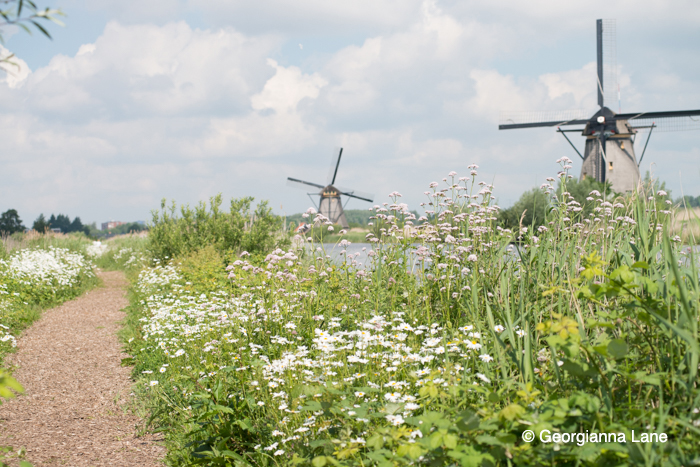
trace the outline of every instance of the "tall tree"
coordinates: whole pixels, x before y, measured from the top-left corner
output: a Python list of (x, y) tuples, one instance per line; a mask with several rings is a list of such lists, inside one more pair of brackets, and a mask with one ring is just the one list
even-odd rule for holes
[(84, 232), (86, 235), (89, 234), (89, 229), (87, 226), (83, 225), (80, 219), (80, 217), (76, 216), (70, 225), (69, 231), (72, 232)]
[(50, 228), (50, 224), (42, 213), (42, 214), (38, 215), (40, 216), (34, 221), (32, 229), (40, 233), (44, 233), (46, 230)]
[(10, 209), (0, 215), (0, 233), (5, 234), (10, 234), (23, 231), (25, 229), (19, 216), (17, 211), (14, 209)]
[(54, 220), (53, 214), (49, 221), (51, 225), (51, 228), (58, 228), (62, 233), (66, 233), (70, 232), (71, 222), (69, 217), (63, 214), (58, 214)]

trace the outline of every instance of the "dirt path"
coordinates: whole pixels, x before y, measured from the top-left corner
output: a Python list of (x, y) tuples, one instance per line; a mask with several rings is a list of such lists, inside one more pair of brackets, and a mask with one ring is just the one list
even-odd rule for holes
[(130, 369), (119, 366), (122, 355), (116, 333), (124, 313), (120, 310), (127, 305), (124, 290), (126, 283), (122, 272), (102, 272), (101, 276), (105, 286), (46, 312), (42, 318), (24, 333), (18, 343), (19, 351), (8, 360), (18, 368), (14, 375), (23, 385), (26, 391), (25, 395), (5, 402), (0, 408), (0, 446), (27, 447), (26, 460), (36, 466), (157, 466), (165, 450), (150, 437), (135, 438), (135, 426), (140, 421), (126, 409), (131, 387)]

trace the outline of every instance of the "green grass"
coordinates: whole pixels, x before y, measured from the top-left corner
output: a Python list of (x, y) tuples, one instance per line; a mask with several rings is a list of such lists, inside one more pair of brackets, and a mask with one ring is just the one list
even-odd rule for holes
[(151, 255), (148, 249), (148, 237), (140, 234), (129, 234), (114, 237), (102, 242), (106, 246), (107, 250), (99, 256), (93, 258), (95, 265), (100, 268), (106, 270), (138, 270), (144, 265), (144, 261), (150, 261)]
[(336, 244), (342, 240), (346, 240), (355, 243), (366, 243), (366, 236), (370, 231), (350, 231), (345, 234), (341, 235), (337, 234), (327, 234), (323, 235), (322, 239), (322, 243), (331, 244)]
[(52, 233), (40, 234), (34, 231), (26, 233), (16, 233), (9, 236), (2, 236), (0, 243), (0, 258), (18, 250), (37, 248), (46, 249), (50, 247), (61, 248), (65, 248), (71, 251), (84, 253), (86, 248), (92, 241), (82, 233), (72, 233), (68, 234)]

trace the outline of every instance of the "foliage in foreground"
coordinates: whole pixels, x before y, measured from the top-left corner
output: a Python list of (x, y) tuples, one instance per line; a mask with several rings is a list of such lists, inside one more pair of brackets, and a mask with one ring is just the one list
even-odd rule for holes
[[(345, 242), (339, 265), (318, 245), (294, 251), (274, 250), (262, 261), (244, 255), (223, 270), (225, 256), (213, 248), (143, 270), (134, 287), (129, 316), (130, 348), (143, 395), (152, 408), (152, 424), (167, 435), (171, 465), (496, 465), (690, 465), (700, 461), (700, 393), (697, 387), (700, 293), (696, 258), (663, 233), (669, 214), (657, 208), (657, 198), (609, 199), (594, 190), (590, 216), (581, 216), (582, 208), (566, 191), (544, 186), (552, 207), (539, 229), (508, 230), (497, 226), (488, 186), (450, 173), (446, 191), (431, 183), (424, 216), (417, 220), (394, 192), (391, 205), (374, 210), (374, 247), (365, 256)], [(626, 438), (578, 445), (576, 440), (549, 444), (538, 439), (545, 433), (615, 433)], [(666, 433), (669, 441), (643, 444), (632, 442), (632, 432)], [(527, 444), (522, 437), (527, 429), (536, 432), (536, 441)]]

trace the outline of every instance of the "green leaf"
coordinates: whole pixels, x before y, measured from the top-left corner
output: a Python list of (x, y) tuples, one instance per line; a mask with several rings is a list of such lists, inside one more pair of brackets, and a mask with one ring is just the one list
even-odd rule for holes
[(490, 435), (481, 435), (476, 437), (476, 442), (490, 445), (497, 446), (502, 444), (499, 439), (495, 437)]
[(7, 376), (9, 377), (5, 377), (3, 383), (8, 387), (19, 393), (24, 392), (24, 388), (22, 386), (17, 380), (12, 377)]
[(643, 372), (638, 372), (634, 374), (634, 379), (638, 381), (657, 386), (661, 384), (661, 381), (658, 374), (652, 374), (648, 375)]
[(408, 454), (412, 459), (416, 459), (418, 458), (425, 453), (425, 451), (420, 445), (416, 444), (411, 444), (409, 449)]
[(383, 436), (379, 434), (375, 434), (367, 440), (367, 446), (372, 448), (376, 450), (382, 448), (384, 444), (384, 438)]
[(317, 411), (322, 410), (322, 406), (320, 402), (318, 401), (312, 401), (314, 400), (306, 402), (306, 404), (302, 407), (301, 411)]
[(320, 439), (322, 440), (315, 440), (310, 442), (309, 445), (310, 447), (315, 448), (321, 447), (327, 445), (332, 444), (330, 440), (324, 439)]
[(461, 430), (466, 432), (474, 430), (479, 427), (479, 419), (477, 415), (473, 412), (468, 410), (464, 410), (460, 415), (456, 425)]
[(510, 433), (501, 433), (503, 434), (498, 434), (497, 437), (502, 443), (507, 444), (513, 444), (516, 442), (517, 438), (516, 436)]
[(614, 339), (608, 344), (607, 349), (608, 354), (614, 358), (619, 359), (624, 358), (628, 353), (628, 348), (627, 344), (624, 340), (620, 339)]
[(428, 446), (432, 449), (436, 449), (442, 446), (443, 444), (443, 433), (442, 433), (438, 431), (433, 433), (432, 433), (428, 439)]
[(443, 443), (446, 448), (451, 449), (455, 449), (457, 445), (458, 439), (458, 437), (452, 434), (447, 434), (443, 436)]
[(385, 413), (390, 415), (394, 414), (399, 411), (403, 408), (403, 404), (388, 403), (384, 408)]
[(512, 421), (519, 417), (527, 411), (524, 408), (518, 404), (512, 403), (507, 406), (499, 412), (499, 417)]

